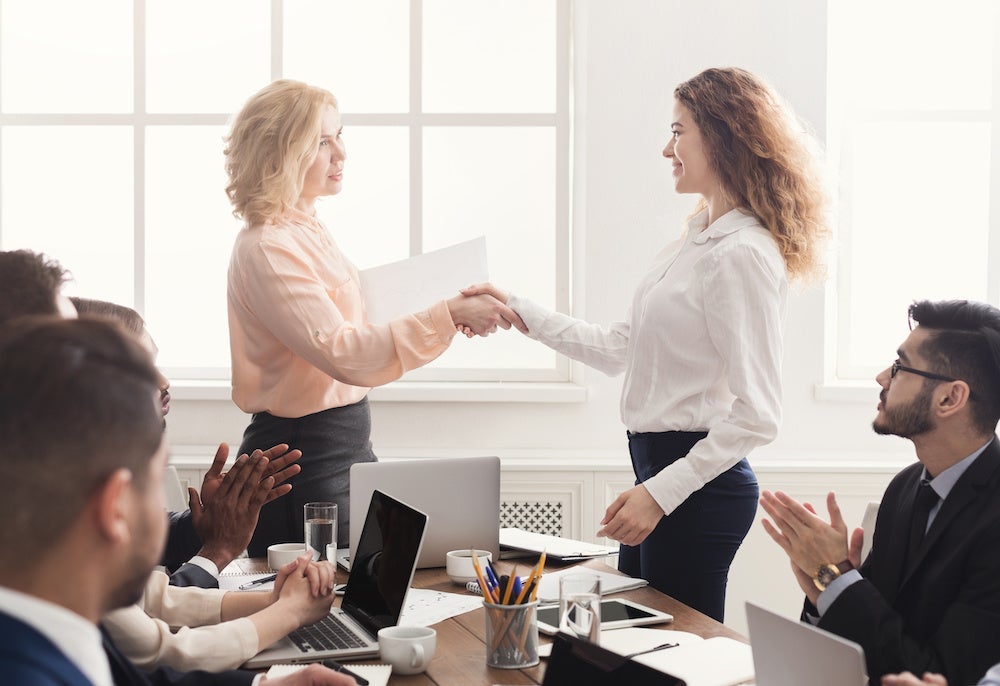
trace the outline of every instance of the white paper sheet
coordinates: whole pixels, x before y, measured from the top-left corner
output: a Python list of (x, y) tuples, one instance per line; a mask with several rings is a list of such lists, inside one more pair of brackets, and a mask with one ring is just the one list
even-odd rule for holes
[(397, 317), (426, 309), (438, 301), (458, 295), (459, 290), (473, 284), (489, 281), (485, 237), (480, 237), (403, 260), (360, 271), (361, 288), (369, 321), (375, 324), (383, 324)]
[(406, 603), (401, 614), (400, 625), (413, 626), (429, 626), (449, 618), (474, 610), (483, 606), (483, 597), (474, 595), (451, 593), (429, 589), (421, 589), (411, 588), (408, 593)]

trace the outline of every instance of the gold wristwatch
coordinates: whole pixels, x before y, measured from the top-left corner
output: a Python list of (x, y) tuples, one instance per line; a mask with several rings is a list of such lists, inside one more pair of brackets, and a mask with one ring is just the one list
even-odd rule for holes
[(842, 574), (854, 568), (853, 564), (849, 560), (845, 560), (835, 565), (829, 563), (820, 565), (813, 577), (813, 583), (820, 591), (824, 591), (832, 582)]

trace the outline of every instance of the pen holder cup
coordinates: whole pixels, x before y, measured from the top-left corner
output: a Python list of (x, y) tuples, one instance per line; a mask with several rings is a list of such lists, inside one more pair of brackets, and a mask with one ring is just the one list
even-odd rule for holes
[(507, 669), (517, 669), (535, 666), (539, 663), (537, 613), (538, 601), (528, 603), (509, 605), (492, 604), (484, 602), (485, 615), (486, 661), (488, 667)]

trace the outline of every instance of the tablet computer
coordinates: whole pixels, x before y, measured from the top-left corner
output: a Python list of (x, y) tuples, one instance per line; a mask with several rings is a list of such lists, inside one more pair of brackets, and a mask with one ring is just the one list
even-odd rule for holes
[[(618, 598), (601, 600), (601, 630), (672, 622), (673, 616), (669, 614), (626, 599)], [(537, 620), (539, 632), (552, 636), (558, 632), (559, 618), (559, 605), (540, 606), (537, 611)]]

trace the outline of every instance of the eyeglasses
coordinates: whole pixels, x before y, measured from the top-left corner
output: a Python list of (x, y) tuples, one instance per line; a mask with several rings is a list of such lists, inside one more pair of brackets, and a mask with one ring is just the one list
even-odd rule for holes
[(957, 379), (909, 367), (902, 365), (900, 361), (896, 360), (892, 365), (890, 371), (890, 379), (893, 379), (901, 371), (910, 373), (936, 380), (951, 382), (957, 381)]
[[(897, 359), (892, 365), (890, 369), (890, 380), (894, 378), (901, 371), (907, 372), (927, 378), (947, 382), (953, 382), (959, 380), (950, 377), (905, 366)], [(976, 395), (970, 388), (968, 397), (973, 400), (978, 399)]]

